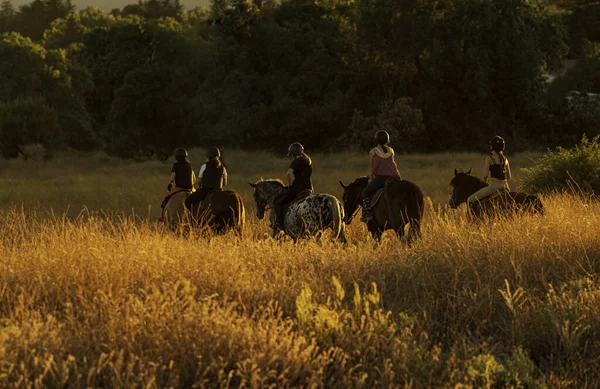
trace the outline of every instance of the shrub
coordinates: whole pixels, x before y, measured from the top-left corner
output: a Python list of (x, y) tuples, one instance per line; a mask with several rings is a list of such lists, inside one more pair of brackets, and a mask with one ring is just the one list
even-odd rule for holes
[(589, 194), (600, 194), (600, 136), (596, 136), (591, 140), (584, 136), (581, 143), (569, 149), (559, 147), (554, 151), (548, 151), (537, 164), (530, 168), (524, 169), (525, 175), (523, 180), (524, 190), (534, 192), (567, 191), (574, 190)]

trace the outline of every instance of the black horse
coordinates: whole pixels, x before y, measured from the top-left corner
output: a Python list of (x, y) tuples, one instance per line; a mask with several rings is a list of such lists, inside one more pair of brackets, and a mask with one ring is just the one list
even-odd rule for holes
[[(417, 185), (409, 181), (392, 178), (386, 182), (383, 194), (373, 209), (373, 219), (367, 223), (368, 230), (374, 238), (380, 239), (384, 230), (393, 229), (401, 239), (405, 236), (404, 227), (410, 223), (408, 239), (411, 241), (420, 236), (420, 227), (424, 209), (424, 194)], [(361, 202), (361, 193), (368, 183), (368, 177), (359, 177), (349, 185), (339, 182), (344, 190), (343, 200), (345, 217), (344, 222), (349, 225), (357, 212)]]
[[(469, 213), (477, 217), (490, 216), (496, 215), (500, 213), (521, 212), (525, 211), (542, 215), (544, 214), (544, 208), (542, 202), (537, 196), (528, 194), (521, 192), (512, 192), (504, 191), (469, 205)], [(470, 196), (488, 185), (482, 180), (471, 175), (471, 170), (465, 172), (455, 169), (453, 178), (450, 183), (453, 189), (451, 198), (449, 202), (450, 207), (454, 209), (461, 204), (466, 202)]]

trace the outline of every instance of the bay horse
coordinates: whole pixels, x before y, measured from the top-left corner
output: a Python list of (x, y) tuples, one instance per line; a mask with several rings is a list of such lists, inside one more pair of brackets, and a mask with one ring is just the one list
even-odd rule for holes
[[(391, 178), (385, 184), (381, 198), (373, 207), (373, 219), (367, 223), (367, 228), (373, 237), (380, 240), (384, 230), (393, 229), (399, 237), (403, 238), (405, 234), (405, 225), (410, 224), (408, 239), (412, 241), (420, 236), (420, 228), (424, 210), (424, 195), (421, 189), (415, 184), (409, 181)], [(369, 182), (368, 177), (360, 177), (347, 186), (340, 180), (340, 184), (344, 190), (343, 199), (346, 225), (350, 223), (360, 207), (362, 192)]]
[[(502, 191), (497, 194), (483, 199), (475, 203), (469, 205), (469, 214), (480, 218), (485, 215), (490, 216), (496, 215), (500, 213), (520, 212), (524, 211), (542, 215), (544, 214), (544, 207), (541, 201), (537, 196), (521, 192), (514, 192)], [(452, 193), (449, 203), (450, 207), (454, 209), (461, 204), (466, 202), (471, 195), (488, 185), (483, 180), (471, 175), (471, 170), (464, 172), (461, 170), (454, 169), (454, 177), (451, 181)]]
[[(343, 243), (346, 243), (345, 226), (343, 222), (344, 212), (339, 200), (330, 194), (311, 194), (305, 197), (298, 197), (288, 205), (284, 217), (284, 232), (295, 240), (301, 237), (314, 236), (329, 228), (333, 230), (333, 238)], [(258, 219), (263, 219), (266, 210), (273, 208), (275, 199), (287, 190), (282, 181), (277, 179), (269, 179), (248, 184), (254, 188), (254, 197), (257, 209), (256, 214)], [(272, 236), (276, 238), (278, 231), (274, 228), (276, 216), (273, 210), (269, 218), (273, 229)]]
[(202, 226), (207, 226), (212, 229), (215, 233), (224, 233), (230, 229), (234, 231), (241, 236), (245, 225), (245, 207), (242, 198), (237, 192), (229, 190), (223, 191), (215, 191), (208, 193), (204, 199), (197, 208), (191, 210), (193, 225)]

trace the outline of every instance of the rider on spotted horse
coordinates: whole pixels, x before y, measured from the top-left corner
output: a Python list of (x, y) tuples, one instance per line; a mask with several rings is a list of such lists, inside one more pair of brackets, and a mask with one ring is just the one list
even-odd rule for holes
[(227, 185), (228, 178), (226, 169), (222, 163), (220, 150), (216, 147), (211, 147), (208, 151), (207, 156), (207, 160), (200, 168), (198, 176), (198, 189), (186, 199), (185, 204), (186, 208), (193, 213), (193, 209), (198, 209), (198, 205), (205, 199), (208, 194), (214, 191), (221, 191), (223, 187)]
[(186, 149), (182, 148), (177, 148), (174, 153), (174, 156), (176, 160), (172, 167), (168, 187), (167, 186), (168, 192), (164, 197), (161, 206), (163, 214), (160, 220), (164, 219), (164, 209), (170, 198), (175, 194), (183, 191), (188, 193), (192, 193), (195, 180), (195, 176)]
[(389, 146), (390, 140), (390, 135), (385, 131), (381, 130), (376, 132), (374, 139), (378, 145), (370, 151), (369, 155), (370, 161), (370, 180), (368, 184), (362, 192), (362, 206), (363, 210), (362, 214), (361, 221), (368, 222), (373, 219), (373, 215), (371, 207), (371, 196), (384, 187), (387, 180), (394, 178), (400, 179), (400, 173), (396, 163), (394, 150)]
[(312, 172), (312, 159), (304, 152), (304, 148), (300, 143), (296, 142), (289, 146), (287, 155), (294, 158), (287, 171), (286, 176), (288, 184), (287, 190), (274, 201), (274, 210), (276, 214), (276, 222), (273, 228), (277, 230), (283, 230), (284, 226), (285, 206), (294, 200), (297, 196), (303, 192), (311, 194), (313, 189), (311, 178)]

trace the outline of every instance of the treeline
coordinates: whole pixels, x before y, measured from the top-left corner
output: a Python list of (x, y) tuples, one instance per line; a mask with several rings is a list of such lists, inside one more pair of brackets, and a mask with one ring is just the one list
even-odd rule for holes
[[(67, 147), (79, 150), (103, 149), (112, 154), (131, 158), (167, 157), (177, 145), (188, 147), (214, 144), (228, 147), (284, 149), (291, 141), (300, 141), (314, 151), (369, 146), (373, 132), (382, 128), (391, 133), (398, 151), (415, 152), (482, 149), (492, 134), (504, 134), (515, 148), (544, 147), (575, 142), (586, 132), (590, 137), (599, 132), (595, 119), (599, 111), (592, 95), (583, 94), (583, 104), (565, 104), (568, 91), (600, 92), (600, 4), (591, 0), (281, 0), (213, 0), (208, 9), (184, 10), (177, 0), (147, 0), (105, 13), (93, 6), (77, 12), (68, 0), (37, 0), (16, 10), (8, 0), (0, 5), (0, 142), (6, 156), (16, 156), (20, 146), (32, 143), (44, 144), (49, 151)], [(575, 67), (549, 85), (544, 75), (561, 69), (564, 59), (577, 60)]]

